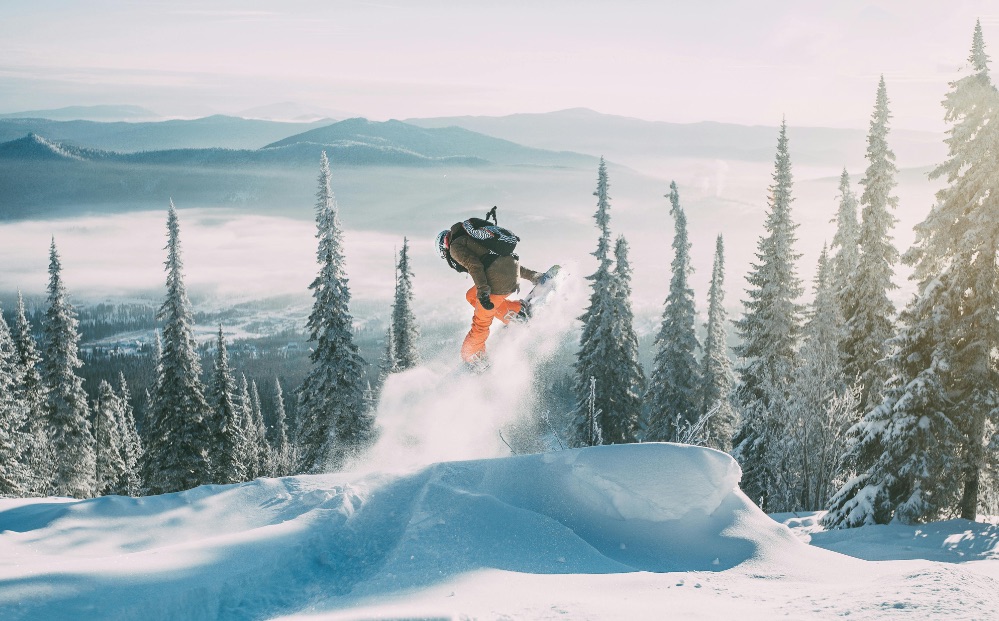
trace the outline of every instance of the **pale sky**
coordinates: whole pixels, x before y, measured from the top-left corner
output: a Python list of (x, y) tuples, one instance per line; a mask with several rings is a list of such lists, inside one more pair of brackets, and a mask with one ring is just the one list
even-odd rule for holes
[(976, 17), (981, 19), (989, 52), (999, 51), (999, 4), (993, 0), (767, 0), (745, 1), (431, 0), (152, 1), (98, 0), (0, 0), (0, 113), (78, 105), (134, 104), (168, 116), (201, 116), (290, 101), (343, 115), (349, 113), (376, 119), (458, 115), (497, 115), (586, 107), (605, 113), (672, 122), (719, 121), (775, 126), (785, 114), (792, 125), (867, 127), (879, 75), (885, 74), (896, 128), (942, 129), (941, 100), (957, 70), (967, 59)]

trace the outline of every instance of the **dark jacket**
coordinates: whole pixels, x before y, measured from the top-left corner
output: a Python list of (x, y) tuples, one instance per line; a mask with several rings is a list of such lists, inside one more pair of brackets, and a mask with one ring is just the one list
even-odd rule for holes
[(483, 258), (490, 255), (490, 251), (484, 246), (465, 232), (461, 221), (450, 227), (450, 243), (448, 253), (453, 260), (467, 270), (479, 292), (487, 288), (492, 295), (508, 295), (519, 289), (518, 277), (535, 283), (540, 279), (540, 274), (521, 265), (516, 255), (506, 256), (499, 256), (491, 260), (487, 258), (488, 268), (483, 265)]

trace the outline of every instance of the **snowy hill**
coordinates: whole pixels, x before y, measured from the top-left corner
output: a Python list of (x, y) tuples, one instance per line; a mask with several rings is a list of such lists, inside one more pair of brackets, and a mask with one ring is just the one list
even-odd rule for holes
[(102, 159), (108, 156), (108, 153), (79, 148), (50, 141), (36, 134), (32, 133), (20, 139), (0, 144), (0, 159), (26, 161), (48, 161), (71, 160), (82, 161), (90, 159)]
[(189, 618), (239, 617), (239, 610), (254, 618), (298, 611), (307, 606), (341, 608), (451, 582), (477, 572), (495, 570), (532, 574), (623, 574), (638, 571), (723, 570), (748, 560), (760, 550), (805, 547), (754, 508), (737, 490), (738, 466), (724, 454), (692, 447), (645, 445), (598, 448), (491, 460), (438, 464), (405, 474), (301, 476), (138, 499), (111, 497), (81, 502), (4, 502), (0, 516), (6, 565), (0, 569), (0, 611), (46, 618)]
[(181, 493), (141, 499), (109, 497), (73, 503), (60, 500), (0, 501), (0, 617), (7, 619), (165, 619), (592, 618), (662, 619), (667, 610), (674, 619), (768, 619), (779, 613), (796, 618), (825, 618), (846, 614), (853, 618), (985, 618), (997, 583), (993, 560), (980, 562), (985, 571), (926, 561), (871, 563), (808, 546), (760, 511), (738, 490), (739, 467), (727, 455), (708, 449), (677, 445), (646, 444), (601, 447), (495, 459), (436, 464), (409, 472), (302, 476), (230, 486), (207, 486)]

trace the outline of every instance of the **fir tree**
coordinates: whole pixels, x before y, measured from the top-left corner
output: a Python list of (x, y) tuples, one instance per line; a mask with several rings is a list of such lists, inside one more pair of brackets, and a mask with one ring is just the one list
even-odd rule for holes
[(859, 227), (857, 211), (858, 202), (855, 194), (851, 189), (849, 174), (844, 167), (840, 180), (840, 201), (835, 220), (837, 228), (829, 251), (833, 254), (831, 271), (832, 287), (835, 294), (837, 303), (840, 307), (841, 322), (845, 321), (846, 303), (844, 296), (856, 274), (860, 259), (859, 248)]
[(999, 172), (996, 168), (999, 148), (999, 95), (988, 74), (988, 61), (980, 22), (976, 22), (969, 62), (971, 74), (955, 82), (944, 103), (947, 121), (953, 124), (948, 140), (949, 159), (930, 174), (934, 178), (946, 177), (948, 185), (937, 194), (937, 204), (923, 223), (917, 226), (917, 243), (906, 257), (906, 263), (916, 266), (916, 276), (925, 276), (941, 269), (950, 275), (948, 297), (953, 303), (947, 337), (954, 351), (951, 373), (954, 380), (947, 393), (954, 406), (948, 410), (964, 436), (961, 465), (962, 490), (959, 505), (961, 518), (976, 520), (986, 461), (989, 423), (993, 431), (992, 460), (999, 448), (999, 346), (999, 264), (996, 259), (999, 246)]
[(735, 380), (731, 362), (727, 350), (727, 316), (724, 306), (724, 250), (723, 237), (718, 234), (708, 301), (708, 318), (702, 365), (702, 373), (699, 418), (707, 418), (705, 426), (705, 445), (724, 451), (732, 450), (732, 439), (736, 431), (737, 415), (733, 402)]
[(271, 451), (267, 437), (266, 428), (263, 417), (262, 406), (258, 388), (255, 379), (251, 383), (252, 409), (252, 421), (250, 429), (251, 434), (253, 451), (252, 458), (254, 478), (269, 475), (271, 470), (270, 455)]
[[(631, 284), (632, 270), (628, 257), (629, 246), (624, 236), (618, 236), (615, 245), (615, 263), (613, 284), (614, 306), (613, 332), (616, 336), (614, 354), (619, 363), (616, 369), (616, 376), (606, 378), (612, 382), (612, 388), (617, 394), (614, 398), (614, 403), (630, 426), (632, 436), (634, 437), (642, 409), (642, 396), (646, 390), (646, 378), (639, 359), (637, 334), (634, 329), (634, 317), (631, 301)], [(626, 437), (622, 432), (619, 437)]]
[(17, 364), (17, 352), (7, 324), (0, 310), (0, 496), (20, 496), (25, 494), (30, 483), (30, 474), (26, 461), (26, 449), (31, 438), (24, 433), (26, 414), (23, 405), (17, 398), (17, 387), (20, 382), (20, 370)]
[(379, 370), (378, 381), (379, 391), (383, 387), (388, 376), (401, 370), (395, 355), (396, 347), (395, 331), (393, 323), (390, 322), (386, 331), (384, 351), (383, 355), (379, 362)]
[(844, 305), (846, 369), (849, 376), (859, 378), (862, 385), (860, 408), (862, 412), (879, 403), (886, 374), (885, 366), (878, 363), (885, 357), (885, 342), (894, 332), (895, 309), (887, 293), (897, 287), (892, 282), (894, 266), (898, 259), (898, 252), (892, 244), (890, 230), (896, 221), (890, 212), (897, 208), (898, 198), (891, 195), (896, 183), (895, 156), (887, 143), (890, 115), (885, 84), (882, 76), (879, 84), (868, 137), (867, 155), (868, 165), (861, 183), (865, 187), (860, 199), (862, 219), (858, 240), (860, 254), (856, 270), (843, 294)]
[(829, 528), (844, 528), (887, 523), (895, 519), (904, 522), (938, 519), (946, 516), (960, 493), (960, 430), (950, 415), (947, 392), (954, 352), (941, 333), (946, 331), (947, 318), (939, 310), (948, 306), (948, 288), (944, 279), (931, 279), (901, 316), (902, 330), (888, 342), (891, 352), (887, 366), (890, 373), (883, 400), (850, 429), (850, 444), (847, 458), (857, 471), (835, 494), (822, 523)]
[(135, 497), (141, 495), (142, 483), (139, 469), (142, 460), (143, 452), (142, 444), (136, 425), (131, 399), (131, 394), (123, 373), (119, 373), (119, 384), (118, 397), (121, 403), (119, 425), (123, 446), (123, 456), (125, 463), (125, 476), (120, 489), (117, 493)]
[(688, 240), (685, 214), (680, 204), (676, 183), (672, 182), (668, 196), (671, 204), (670, 214), (674, 217), (675, 227), (673, 246), (672, 278), (660, 328), (655, 344), (656, 352), (649, 390), (645, 400), (650, 409), (647, 441), (677, 441), (686, 429), (690, 429), (699, 418), (700, 392), (700, 371), (696, 359), (696, 351), (700, 348), (695, 330), (696, 314), (693, 291), (689, 285), (689, 276), (693, 271), (690, 258), (691, 245)]
[(840, 457), (845, 448), (847, 430), (853, 422), (857, 393), (847, 381), (839, 344), (842, 332), (842, 319), (834, 288), (833, 268), (824, 245), (819, 261), (815, 282), (815, 294), (809, 318), (803, 329), (804, 343), (801, 350), (802, 363), (794, 378), (789, 406), (790, 422), (786, 445), (786, 462), (793, 465), (791, 487), (796, 489), (796, 509), (815, 510), (825, 507), (839, 479)]
[[(583, 325), (576, 365), (578, 404), (575, 434), (580, 445), (590, 445), (593, 435), (590, 430), (593, 426), (590, 415), (600, 409), (599, 416), (614, 414), (603, 408), (604, 400), (598, 403), (594, 385), (607, 376), (607, 370), (604, 364), (606, 352), (610, 338), (610, 316), (612, 311), (611, 284), (613, 280), (609, 228), (610, 210), (609, 184), (605, 161), (601, 158), (598, 170), (597, 188), (593, 195), (597, 197), (597, 210), (594, 217), (600, 233), (596, 249), (592, 254), (597, 260), (597, 271), (586, 278), (592, 282), (590, 304), (580, 319)], [(632, 441), (630, 429), (627, 438), (619, 441)], [(628, 426), (614, 424), (613, 429)]]
[(24, 406), (26, 419), (23, 431), (28, 435), (28, 448), (26, 460), (30, 479), (25, 492), (35, 495), (47, 495), (53, 491), (51, 485), (54, 478), (55, 457), (52, 450), (46, 413), (47, 391), (40, 373), (41, 361), (26, 313), (23, 298), (18, 291), (18, 300), (12, 334), (16, 355), (19, 381), (15, 389), (16, 399)]
[(363, 363), (353, 339), (352, 318), (349, 311), (350, 294), (345, 271), (342, 247), (342, 234), (336, 202), (331, 187), (331, 171), (325, 151), (322, 156), (316, 210), (319, 273), (310, 286), (313, 292), (314, 304), (308, 322), (312, 352), (310, 357), (312, 366), (300, 389), (298, 414), (301, 421), (300, 450), (298, 469), (303, 472), (314, 473), (338, 469), (368, 446), (374, 440), (374, 421), (363, 405)]
[(937, 200), (926, 219), (916, 227), (916, 241), (903, 260), (915, 268), (911, 278), (918, 283), (918, 293), (901, 315), (902, 329), (893, 342), (890, 368), (893, 372), (884, 401), (856, 426), (852, 454), (858, 475), (839, 491), (825, 520), (832, 526), (852, 526), (896, 520), (907, 522), (935, 520), (956, 514), (973, 521), (977, 515), (990, 417), (994, 427), (999, 403), (996, 352), (999, 345), (999, 270), (996, 253), (999, 244), (999, 178), (994, 164), (999, 154), (999, 95), (991, 82), (980, 24), (976, 24), (970, 57), (970, 73), (952, 83), (944, 102), (946, 121), (953, 125), (948, 133), (949, 158), (930, 175), (946, 179), (947, 185), (937, 193)]
[(408, 249), (408, 239), (404, 238), (404, 243), (398, 259), (396, 274), (395, 296), (392, 311), (392, 318), (394, 353), (395, 360), (400, 371), (412, 368), (419, 364), (419, 357), (417, 349), (417, 342), (419, 338), (419, 333), (413, 308), (413, 290), (412, 279), (414, 275), (410, 265)]
[(119, 493), (127, 479), (127, 466), (124, 454), (124, 439), (119, 426), (122, 416), (122, 403), (107, 380), (100, 382), (97, 401), (94, 407), (94, 433), (96, 441), (96, 494), (100, 496)]
[(288, 436), (287, 420), (282, 387), (280, 382), (276, 377), (275, 382), (275, 411), (274, 437), (272, 444), (272, 475), (278, 477), (287, 476), (293, 474), (293, 469), (291, 447)]
[(734, 440), (734, 454), (743, 467), (742, 489), (766, 511), (774, 511), (787, 500), (786, 487), (781, 487), (782, 471), (788, 466), (779, 462), (777, 445), (783, 440), (787, 425), (786, 408), (790, 382), (799, 364), (797, 350), (800, 337), (800, 308), (796, 301), (803, 291), (795, 271), (794, 232), (797, 227), (791, 219), (792, 188), (793, 184), (785, 121), (780, 128), (765, 235), (758, 243), (757, 259), (747, 279), (750, 286), (745, 315), (734, 324), (743, 343), (735, 350), (746, 362), (739, 370), (742, 381), (736, 392), (742, 413), (741, 425)]
[(244, 460), (244, 432), (241, 412), (235, 402), (236, 386), (229, 363), (226, 343), (221, 324), (217, 338), (216, 355), (212, 375), (210, 394), (210, 401), (214, 419), (220, 425), (218, 430), (220, 437), (214, 462), (216, 483), (239, 483), (247, 480), (247, 469)]
[(152, 408), (142, 471), (142, 477), (149, 493), (157, 494), (185, 490), (213, 481), (210, 458), (213, 436), (209, 418), (210, 414), (200, 379), (201, 368), (193, 335), (193, 314), (183, 280), (179, 223), (172, 200), (168, 212), (168, 257), (165, 263), (167, 274), (167, 296), (157, 316), (163, 322), (162, 351), (152, 401)]
[(243, 464), (245, 480), (251, 480), (259, 476), (257, 469), (257, 453), (256, 432), (254, 420), (252, 395), (247, 377), (243, 374), (241, 378), (238, 402), (239, 416), (239, 460)]
[[(623, 313), (630, 312), (630, 301), (627, 309), (622, 308), (621, 301), (627, 297), (628, 291), (621, 288), (621, 279), (612, 268), (609, 221), (610, 198), (608, 194), (609, 185), (605, 161), (601, 158), (598, 173), (597, 190), (593, 193), (597, 198), (597, 210), (594, 216), (600, 233), (596, 250), (593, 254), (598, 263), (597, 271), (589, 277), (592, 290), (589, 306), (581, 318), (583, 325), (580, 344), (575, 365), (576, 377), (577, 411), (574, 426), (576, 444), (586, 445), (590, 442), (592, 425), (588, 418), (590, 410), (598, 413), (603, 442), (611, 444), (633, 442), (640, 414), (636, 390), (636, 378), (632, 369), (634, 362), (629, 359), (630, 345), (624, 337)], [(595, 380), (595, 402), (588, 406)], [(625, 266), (622, 273), (630, 275), (630, 266)]]
[(89, 420), (90, 413), (82, 378), (76, 372), (81, 365), (78, 351), (79, 335), (77, 330), (78, 322), (74, 309), (66, 298), (66, 292), (61, 276), (61, 263), (53, 240), (50, 249), (49, 280), (46, 312), (43, 329), (41, 377), (46, 386), (46, 412), (53, 454), (56, 458), (51, 492), (55, 494), (86, 499), (94, 494), (95, 458), (94, 441)]

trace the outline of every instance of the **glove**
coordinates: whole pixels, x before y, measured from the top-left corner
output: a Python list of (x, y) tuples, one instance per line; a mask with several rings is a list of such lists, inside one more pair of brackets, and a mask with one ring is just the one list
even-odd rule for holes
[(486, 310), (494, 310), (494, 305), (492, 302), (490, 296), (491, 292), (490, 287), (486, 286), (481, 288), (477, 292), (477, 297), (478, 301), (482, 307)]

